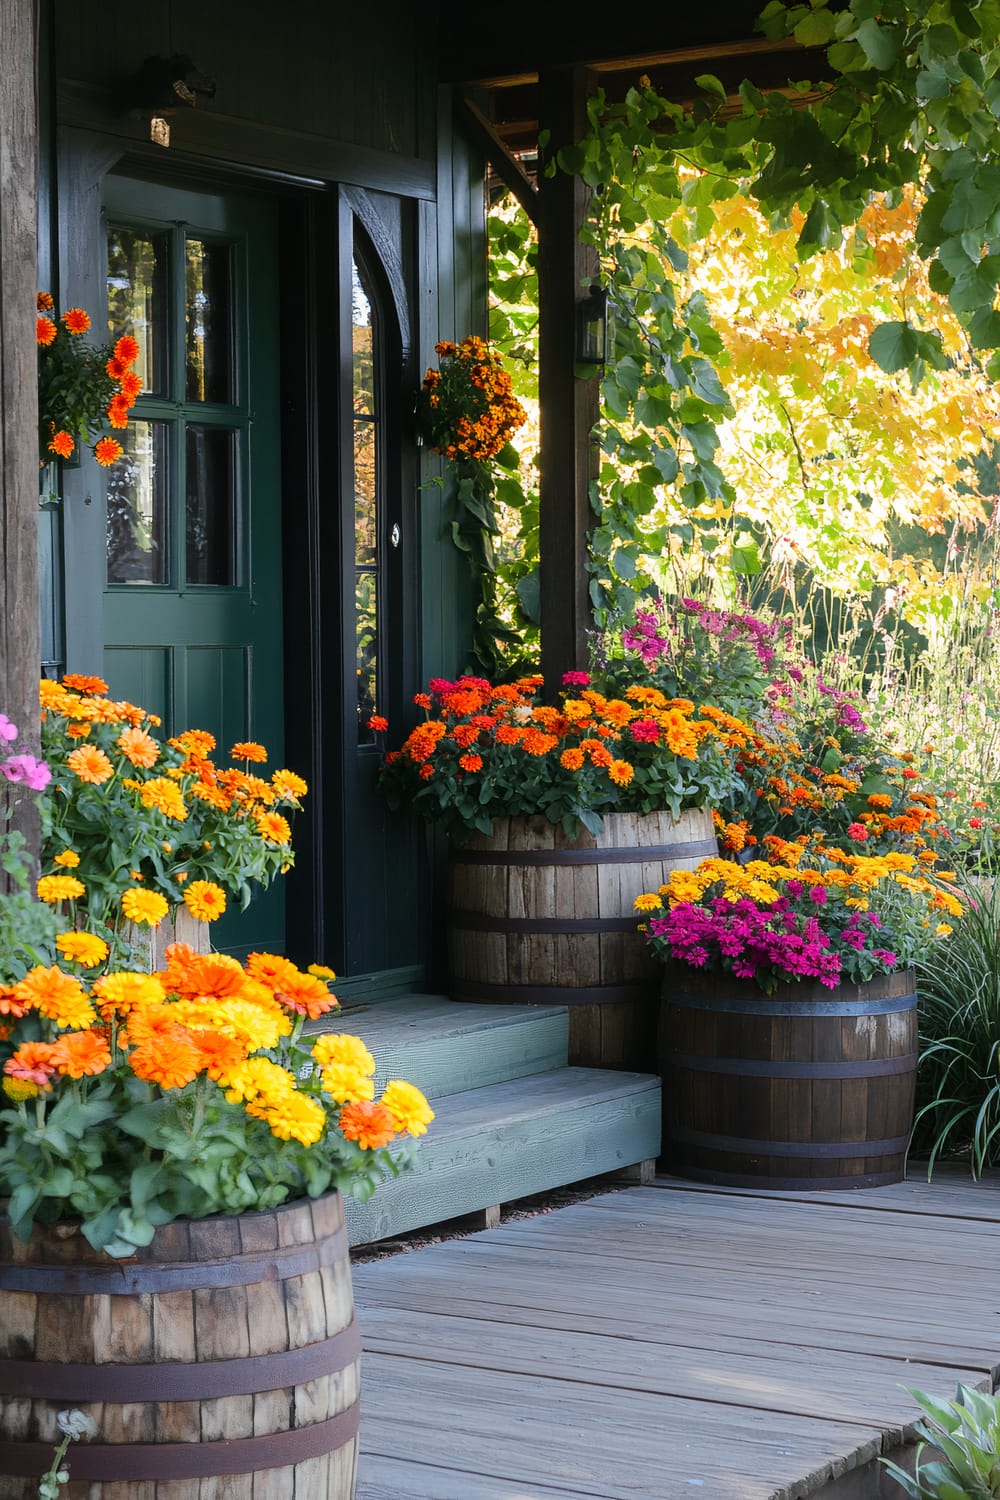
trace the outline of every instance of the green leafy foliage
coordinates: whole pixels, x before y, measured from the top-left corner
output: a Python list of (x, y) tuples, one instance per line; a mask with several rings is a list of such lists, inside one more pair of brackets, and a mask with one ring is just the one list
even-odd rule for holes
[[(910, 1476), (890, 1460), (880, 1459), (910, 1500), (996, 1500), (1000, 1495), (1000, 1396), (986, 1394), (959, 1384), (956, 1401), (946, 1401), (913, 1389), (909, 1391), (926, 1415), (914, 1427), (923, 1441), (919, 1451), (915, 1478)], [(942, 1455), (931, 1462), (924, 1461), (925, 1444)]]

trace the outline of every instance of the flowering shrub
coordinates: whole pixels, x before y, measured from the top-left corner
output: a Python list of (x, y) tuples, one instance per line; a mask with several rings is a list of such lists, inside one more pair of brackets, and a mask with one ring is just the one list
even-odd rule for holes
[(639, 612), (633, 625), (623, 625), (597, 643), (612, 680), (645, 681), (663, 691), (705, 699), (743, 715), (751, 728), (736, 762), (731, 798), (717, 806), (716, 820), (722, 848), (737, 855), (753, 849), (767, 835), (867, 854), (903, 851), (919, 855), (928, 867), (944, 852), (949, 860), (973, 843), (978, 819), (972, 818), (958, 837), (927, 774), (916, 769), (914, 752), (897, 753), (863, 718), (855, 695), (826, 681), (821, 671), (797, 650), (792, 622), (713, 608), (688, 598), (671, 609), (664, 605), (656, 612)]
[[(425, 817), (441, 821), (449, 835), (459, 839), (477, 831), (489, 834), (493, 817), (541, 814), (575, 837), (580, 824), (597, 834), (603, 812), (670, 810), (676, 818), (683, 809), (719, 800), (730, 791), (730, 753), (745, 743), (746, 729), (738, 720), (708, 705), (698, 710), (689, 699), (669, 699), (656, 689), (633, 684), (619, 699), (599, 692), (586, 672), (566, 673), (559, 708), (541, 702), (542, 679), (535, 676), (496, 686), (481, 678), (435, 679), (415, 700), (427, 715), (399, 749), (386, 754), (380, 782), (391, 806), (412, 806)], [(388, 726), (383, 719), (371, 721), (380, 732)]]
[(40, 463), (72, 457), (77, 443), (93, 444), (94, 455), (100, 465), (108, 467), (122, 455), (122, 445), (110, 435), (100, 436), (102, 428), (122, 430), (127, 426), (128, 414), (142, 388), (142, 378), (132, 369), (140, 348), (131, 335), (121, 336), (113, 346), (95, 347), (82, 342), (92, 323), (84, 309), (72, 308), (57, 318), (50, 293), (39, 293), (37, 321), (39, 426)]
[(766, 621), (749, 614), (715, 609), (695, 599), (685, 598), (670, 606), (663, 600), (655, 611), (637, 611), (635, 619), (601, 635), (596, 642), (596, 658), (603, 673), (614, 682), (646, 680), (669, 696), (691, 697), (696, 701), (709, 701), (735, 714), (744, 716), (759, 709), (768, 696), (802, 681), (804, 663), (795, 647), (794, 628), (789, 620)]
[(417, 418), (425, 436), (435, 450), (451, 460), (473, 460), (483, 465), (499, 454), (513, 433), (527, 421), (527, 415), (513, 394), (510, 376), (504, 371), (501, 358), (481, 339), (471, 335), (457, 344), (450, 341), (439, 341), (434, 348), (442, 360), (440, 370), (428, 369), (417, 402)]
[[(211, 922), (223, 913), (229, 896), (248, 904), (252, 882), (264, 886), (293, 862), (289, 814), (300, 807), (307, 783), (290, 771), (279, 768), (267, 779), (249, 769), (267, 762), (267, 751), (255, 742), (233, 745), (230, 756), (245, 766), (220, 767), (210, 758), (216, 743), (210, 734), (192, 729), (163, 743), (154, 736), (159, 720), (131, 704), (109, 700), (106, 685), (100, 678), (70, 675), (61, 682), (41, 681), (42, 745), (53, 781), (42, 806), (42, 875), (36, 892), (42, 901), (86, 918), (90, 931), (108, 942), (128, 922), (155, 926), (182, 902), (197, 920)], [(73, 960), (89, 968), (83, 950)]]
[(359, 1038), (335, 1033), (302, 1042), (303, 1020), (325, 1015), (336, 1003), (327, 986), (330, 970), (301, 971), (283, 957), (253, 953), (244, 966), (222, 954), (200, 956), (179, 942), (168, 947), (166, 968), (159, 973), (108, 972), (86, 983), (55, 965), (34, 967), (15, 985), (0, 985), (0, 1009), (6, 1024), (0, 1048), (5, 1109), (0, 1110), (0, 1196), (10, 1198), (7, 1211), (14, 1233), (26, 1239), (33, 1223), (81, 1218), (83, 1233), (94, 1247), (122, 1257), (149, 1243), (156, 1227), (178, 1217), (269, 1208), (301, 1195), (317, 1196), (333, 1186), (367, 1198), (386, 1171), (397, 1173), (407, 1162), (386, 1150), (398, 1137), (423, 1135), (434, 1115), (421, 1092), (401, 1079), (389, 1082), (379, 1100), (374, 1099), (374, 1060)]
[[(755, 860), (743, 866), (723, 859), (703, 860), (695, 871), (675, 871), (658, 892), (643, 894), (635, 901), (651, 946), (657, 957), (755, 980), (764, 992), (773, 992), (781, 982), (812, 978), (831, 988), (842, 982), (861, 982), (912, 962), (916, 950), (926, 946), (936, 917), (961, 914), (962, 906), (953, 893), (921, 877), (915, 857), (895, 852), (882, 857), (851, 856), (831, 848), (804, 864), (802, 847), (774, 839), (769, 849), (776, 861)], [(944, 937), (952, 931), (948, 923), (937, 919), (932, 935)]]

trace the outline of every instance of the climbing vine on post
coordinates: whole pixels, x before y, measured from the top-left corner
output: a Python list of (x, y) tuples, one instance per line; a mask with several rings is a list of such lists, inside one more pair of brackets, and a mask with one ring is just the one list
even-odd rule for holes
[[(688, 241), (706, 237), (714, 228), (717, 204), (741, 192), (784, 229), (798, 210), (797, 253), (802, 260), (837, 244), (879, 193), (894, 203), (906, 187), (919, 185), (924, 196), (915, 242), (929, 262), (930, 287), (946, 297), (992, 379), (1000, 373), (1000, 311), (995, 307), (1000, 276), (1000, 9), (995, 0), (851, 0), (847, 7), (816, 0), (807, 6), (771, 0), (759, 22), (769, 38), (792, 36), (813, 52), (824, 81), (797, 85), (802, 102), (743, 83), (736, 108), (718, 79), (708, 73), (696, 80), (700, 99), (688, 109), (658, 96), (645, 79), (616, 105), (599, 92), (589, 101), (590, 134), (557, 156), (560, 169), (580, 173), (595, 190), (585, 236), (596, 246), (618, 324), (617, 359), (602, 383), (605, 460), (594, 502), (591, 594), (596, 613), (625, 608), (645, 583), (640, 566), (643, 554), (667, 547), (667, 527), (649, 523), (665, 485), (680, 497), (688, 514), (680, 529), (702, 527), (708, 546), (733, 515), (734, 494), (718, 463), (718, 423), (730, 410), (716, 367), (722, 345), (703, 297), (678, 295), (687, 252), (668, 227), (680, 208), (688, 215)], [(907, 372), (913, 385), (947, 362), (940, 335), (915, 309), (902, 308), (902, 316), (879, 324), (870, 335), (869, 354), (885, 372)], [(747, 571), (757, 566), (752, 546), (733, 545), (730, 562)]]

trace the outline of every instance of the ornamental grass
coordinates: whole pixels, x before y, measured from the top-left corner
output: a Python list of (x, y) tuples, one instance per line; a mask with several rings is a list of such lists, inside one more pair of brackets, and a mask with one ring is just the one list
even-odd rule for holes
[[(429, 691), (414, 698), (426, 716), (400, 747), (385, 756), (380, 785), (392, 807), (411, 806), (424, 817), (441, 823), (449, 836), (459, 841), (477, 831), (489, 835), (493, 818), (541, 814), (575, 838), (581, 826), (597, 835), (605, 813), (669, 811), (676, 817), (686, 808), (711, 804), (726, 797), (732, 782), (731, 756), (747, 743), (747, 726), (711, 704), (698, 709), (690, 699), (668, 698), (655, 688), (633, 684), (619, 697), (602, 693), (586, 672), (569, 672), (564, 677), (558, 707), (542, 701), (543, 680), (535, 675), (497, 686), (482, 678), (432, 679)], [(371, 726), (383, 733), (386, 721), (377, 718)]]

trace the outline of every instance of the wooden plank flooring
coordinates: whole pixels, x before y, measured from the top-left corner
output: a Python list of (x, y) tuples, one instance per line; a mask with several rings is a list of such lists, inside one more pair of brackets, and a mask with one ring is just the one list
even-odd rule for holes
[(931, 1185), (918, 1176), (893, 1187), (857, 1192), (808, 1194), (712, 1189), (667, 1179), (383, 1260), (356, 1264), (353, 1275), (364, 1344), (360, 1500), (635, 1500), (797, 1500), (898, 1445), (917, 1411), (906, 1386), (952, 1395), (959, 1380), (986, 1389), (1000, 1378), (1000, 1176), (978, 1185), (962, 1174), (937, 1172)]

